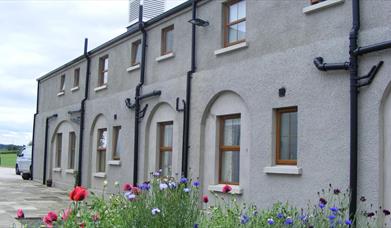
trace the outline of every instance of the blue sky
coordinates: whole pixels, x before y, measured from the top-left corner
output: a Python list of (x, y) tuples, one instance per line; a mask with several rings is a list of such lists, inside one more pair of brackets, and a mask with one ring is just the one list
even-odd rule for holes
[[(105, 0), (53, 1), (48, 0), (34, 1), (2, 1), (0, 3), (0, 27), (1, 31), (0, 44), (0, 144), (26, 144), (31, 141), (32, 135), (33, 116), (35, 112), (36, 98), (36, 79), (48, 72), (82, 54), (85, 36), (89, 38), (89, 50), (126, 31), (125, 27), (128, 25), (128, 0)], [(168, 0), (167, 8), (170, 8), (185, 0)]]

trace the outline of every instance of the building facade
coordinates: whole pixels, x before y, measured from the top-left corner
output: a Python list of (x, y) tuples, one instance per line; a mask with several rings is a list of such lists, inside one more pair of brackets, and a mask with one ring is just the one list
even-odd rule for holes
[[(209, 22), (209, 26), (197, 27), (195, 53), (196, 70), (192, 74), (189, 130), (188, 171), (189, 177), (200, 179), (203, 193), (221, 192), (223, 184), (231, 184), (236, 197), (266, 207), (279, 200), (305, 206), (308, 199), (313, 199), (318, 191), (330, 183), (341, 188), (349, 186), (349, 135), (350, 117), (348, 72), (344, 71), (319, 72), (313, 64), (314, 57), (322, 56), (329, 61), (346, 61), (349, 56), (349, 34), (351, 27), (351, 1), (327, 0), (311, 6), (308, 0), (292, 1), (204, 1), (197, 3), (197, 17)], [(83, 55), (38, 79), (39, 95), (34, 134), (33, 178), (37, 181), (51, 180), (56, 187), (70, 189), (75, 182), (75, 171), (81, 172), (81, 184), (97, 191), (102, 190), (104, 179), (109, 181), (109, 191), (114, 191), (113, 182), (132, 182), (134, 174), (134, 144), (135, 112), (127, 107), (134, 103), (135, 91), (140, 79), (142, 35), (139, 29), (135, 28), (88, 52), (88, 59)], [(139, 147), (137, 175), (139, 182), (147, 180), (151, 172), (161, 169), (164, 175), (180, 176), (182, 172), (182, 150), (184, 125), (182, 100), (186, 100), (186, 80), (191, 65), (192, 25), (187, 22), (192, 18), (191, 1), (185, 3), (144, 24), (148, 37), (145, 55), (145, 82), (142, 88), (142, 95), (160, 90), (162, 94), (141, 100), (141, 109), (148, 105), (139, 122)], [(360, 57), (360, 74), (364, 75), (371, 66), (381, 60), (385, 63), (370, 86), (362, 87), (359, 95), (358, 194), (367, 196), (372, 203), (391, 207), (391, 144), (390, 51), (386, 50)], [(391, 38), (390, 20), (391, 1), (361, 1), (361, 28), (359, 41), (362, 45), (384, 41)], [(80, 110), (87, 89), (83, 132), (80, 130)], [(86, 86), (88, 65), (90, 70), (88, 87)], [(79, 169), (80, 148), (82, 161)], [(79, 148), (81, 137), (84, 145)]]

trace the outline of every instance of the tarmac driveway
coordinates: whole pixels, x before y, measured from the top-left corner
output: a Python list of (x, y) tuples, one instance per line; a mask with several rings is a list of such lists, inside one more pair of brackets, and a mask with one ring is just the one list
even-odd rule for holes
[(51, 210), (58, 211), (67, 207), (69, 203), (68, 193), (64, 191), (54, 188), (49, 188), (37, 182), (22, 180), (21, 176), (16, 175), (13, 168), (0, 168), (0, 228), (13, 227), (20, 227), (20, 223), (15, 220), (16, 212), (19, 208), (23, 209), (26, 218), (41, 218)]

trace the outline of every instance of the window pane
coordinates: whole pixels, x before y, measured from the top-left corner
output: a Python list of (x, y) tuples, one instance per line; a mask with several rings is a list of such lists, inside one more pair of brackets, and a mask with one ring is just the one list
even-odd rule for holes
[(98, 132), (99, 132), (98, 145), (98, 149), (106, 149), (107, 145), (107, 130), (100, 129)]
[(57, 146), (56, 150), (57, 154), (56, 152), (56, 167), (61, 167), (61, 161), (62, 145), (62, 135), (63, 134), (59, 133), (57, 135), (57, 143), (56, 148)]
[(120, 159), (120, 155), (122, 148), (122, 140), (121, 127), (119, 126), (115, 126), (113, 130), (113, 159)]
[(229, 27), (228, 36), (228, 42), (230, 43), (234, 42), (238, 40), (238, 24), (234, 24), (236, 25), (232, 25)]
[(163, 146), (166, 147), (172, 147), (173, 137), (172, 139), (173, 133), (173, 125), (171, 124), (169, 125), (164, 125), (164, 130), (163, 135), (164, 133)]
[(174, 51), (173, 50), (173, 45), (174, 39), (173, 34), (173, 30), (170, 30), (166, 32), (166, 53)]
[(102, 151), (98, 151), (98, 164), (97, 171), (100, 172), (105, 172), (106, 162), (106, 151), (104, 150)]
[(224, 146), (239, 146), (240, 144), (240, 118), (235, 118), (237, 119), (226, 119), (224, 122), (224, 133), (223, 131), (224, 136), (224, 140), (223, 142)]
[(69, 157), (69, 168), (72, 169), (74, 168), (75, 152), (76, 136), (74, 132), (70, 132), (69, 137), (70, 150)]
[(222, 164), (221, 171), (221, 181), (227, 183), (239, 183), (239, 176), (240, 156), (239, 151), (226, 151), (222, 152), (222, 157), (221, 166)]
[(238, 5), (237, 3), (232, 5), (229, 8), (229, 23), (230, 23), (237, 20), (238, 18)]
[(103, 84), (107, 84), (108, 74), (108, 72), (104, 72), (103, 75)]
[(64, 91), (65, 89), (65, 75), (62, 75), (61, 78), (60, 87), (60, 91)]
[(135, 64), (140, 63), (141, 61), (141, 46), (139, 42), (136, 46), (136, 50), (135, 54), (136, 52), (135, 60)]
[(238, 24), (237, 25), (238, 34), (237, 35), (237, 39), (240, 40), (245, 39), (246, 31), (246, 21), (245, 21), (243, 22), (242, 22)]
[(236, 4), (238, 4), (238, 19), (241, 19), (246, 17), (246, 2), (244, 1), (242, 1)]
[(104, 69), (105, 71), (108, 70), (108, 60), (107, 56), (104, 60)]
[(160, 153), (160, 169), (162, 169), (162, 175), (165, 176), (171, 176), (172, 166), (172, 152), (168, 151), (165, 151)]
[(297, 160), (297, 112), (291, 112), (289, 113), (282, 113), (281, 116), (280, 141), (280, 159), (283, 160)]

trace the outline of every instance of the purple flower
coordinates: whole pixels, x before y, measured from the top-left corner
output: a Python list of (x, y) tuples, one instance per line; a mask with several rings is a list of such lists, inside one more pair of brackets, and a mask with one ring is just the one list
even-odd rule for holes
[(193, 186), (198, 188), (200, 186), (200, 182), (198, 181), (194, 181), (193, 184)]
[(334, 194), (337, 195), (341, 192), (338, 188), (336, 189), (334, 189)]
[(248, 223), (250, 218), (246, 215), (241, 215), (240, 220), (241, 224), (245, 224)]
[(154, 172), (153, 175), (155, 177), (159, 177), (160, 176), (160, 172)]
[(289, 225), (293, 224), (293, 219), (291, 217), (287, 217), (284, 223), (285, 225)]
[(351, 224), (352, 226), (352, 221), (348, 219), (346, 219), (345, 222), (345, 224), (350, 226)]
[(269, 218), (267, 221), (269, 225), (273, 225), (275, 223), (273, 219), (274, 218)]
[(326, 206), (322, 203), (319, 203), (319, 207), (322, 209)]
[(135, 199), (136, 197), (136, 195), (131, 192), (125, 192), (125, 194), (124, 195), (127, 200), (131, 201)]
[(336, 207), (331, 207), (330, 209), (333, 213), (337, 213), (339, 209)]
[(169, 181), (168, 186), (170, 189), (175, 189), (177, 186), (175, 182), (170, 182)]
[(190, 190), (189, 188), (184, 188), (183, 191), (187, 193), (191, 191)]
[(320, 198), (319, 201), (321, 203), (324, 205), (328, 204), (327, 203), (327, 200), (323, 198)]
[(387, 216), (391, 214), (391, 212), (389, 210), (385, 209), (384, 208), (383, 212), (385, 216)]
[(152, 215), (155, 215), (161, 212), (159, 208), (153, 208), (151, 211)]
[(160, 183), (159, 188), (161, 189), (159, 190), (164, 190), (168, 188), (168, 185), (165, 183)]
[(194, 224), (193, 228), (198, 228), (200, 226), (198, 224)]
[(332, 214), (328, 216), (329, 220), (331, 221), (335, 219), (337, 217), (333, 214)]
[(285, 216), (281, 213), (278, 213), (277, 216), (277, 218), (281, 219), (282, 218)]
[(150, 184), (147, 182), (145, 182), (140, 185), (139, 186), (140, 189), (146, 191), (148, 191), (150, 188)]
[(301, 221), (306, 222), (307, 220), (307, 216), (305, 215), (301, 215), (300, 218)]
[(371, 217), (375, 216), (375, 213), (371, 212), (366, 214), (367, 216), (367, 217), (371, 218)]
[(188, 181), (186, 177), (182, 177), (180, 180), (180, 183), (184, 184), (188, 182), (186, 181)]

